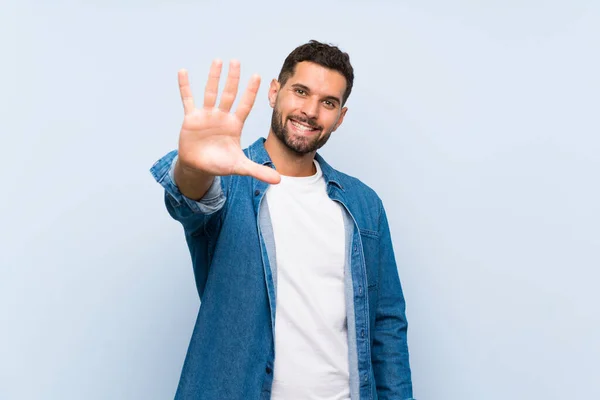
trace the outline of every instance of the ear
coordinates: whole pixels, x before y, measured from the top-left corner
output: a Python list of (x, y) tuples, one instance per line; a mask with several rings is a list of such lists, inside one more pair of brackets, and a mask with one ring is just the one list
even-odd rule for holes
[(332, 131), (334, 131), (338, 129), (338, 128), (342, 123), (344, 119), (346, 113), (348, 109), (347, 107), (343, 107), (338, 118), (338, 120), (335, 125)]
[(273, 79), (270, 84), (269, 90), (268, 93), (269, 105), (270, 103), (271, 108), (274, 108), (276, 103), (277, 96), (280, 88), (280, 83), (275, 79)]

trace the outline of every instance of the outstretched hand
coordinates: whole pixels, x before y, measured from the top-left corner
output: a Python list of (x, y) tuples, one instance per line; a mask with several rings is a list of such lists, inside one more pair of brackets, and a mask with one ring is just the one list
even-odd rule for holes
[(216, 103), (218, 95), (218, 87), (223, 63), (219, 60), (214, 60), (211, 66), (209, 75), (204, 94), (204, 103), (202, 108), (196, 108), (189, 83), (188, 73), (185, 69), (178, 72), (179, 86), (184, 109), (184, 120), (180, 132), (178, 154), (178, 162), (186, 169), (193, 170), (214, 176), (237, 175), (251, 176), (264, 182), (273, 184), (279, 183), (280, 179), (278, 172), (269, 167), (255, 163), (246, 157), (241, 147), (240, 139), (243, 126), (253, 106), (260, 84), (260, 79), (259, 75), (253, 75), (235, 111), (231, 113), (230, 111), (237, 94), (240, 77), (240, 62), (233, 60), (231, 61), (225, 86), (218, 107)]

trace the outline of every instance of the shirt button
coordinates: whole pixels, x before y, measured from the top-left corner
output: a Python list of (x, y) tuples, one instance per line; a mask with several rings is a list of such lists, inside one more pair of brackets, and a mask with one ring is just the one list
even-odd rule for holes
[(270, 367), (266, 367), (266, 370), (265, 370), (267, 374), (271, 374), (272, 373), (272, 369)]
[(359, 286), (358, 292), (360, 296), (361, 294), (362, 296), (363, 289), (362, 291), (362, 286)]
[(368, 375), (365, 375), (364, 377), (364, 381), (367, 382), (368, 380)]
[(260, 193), (260, 192), (257, 188), (257, 190), (255, 190), (254, 194), (256, 195), (254, 196), (258, 196)]
[(363, 330), (361, 330), (361, 337), (364, 338), (365, 336), (365, 331)]

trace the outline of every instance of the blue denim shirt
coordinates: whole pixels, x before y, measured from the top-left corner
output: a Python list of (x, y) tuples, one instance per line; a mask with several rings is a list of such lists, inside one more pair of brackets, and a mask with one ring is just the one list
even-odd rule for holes
[[(182, 224), (192, 261), (195, 280), (201, 303), (176, 393), (175, 399), (230, 399), (234, 400), (269, 399), (273, 377), (277, 271), (273, 233), (265, 197), (268, 184), (253, 178), (244, 176), (217, 177), (204, 198), (197, 202), (182, 195), (174, 181), (172, 169), (178, 155), (175, 149), (155, 163), (150, 170), (155, 179), (164, 188), (166, 208), (171, 216)], [(329, 197), (343, 205), (346, 237), (345, 285), (347, 316), (351, 399), (407, 400), (413, 397), (407, 338), (405, 303), (399, 278), (386, 214), (382, 202), (375, 192), (359, 180), (335, 170), (317, 153), (316, 158), (322, 169)], [(247, 157), (258, 163), (275, 168), (264, 147), (263, 137), (243, 151)]]

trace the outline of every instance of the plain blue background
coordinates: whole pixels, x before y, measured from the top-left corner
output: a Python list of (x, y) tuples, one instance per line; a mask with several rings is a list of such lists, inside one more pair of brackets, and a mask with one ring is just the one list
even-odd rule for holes
[(199, 305), (182, 228), (165, 213), (161, 189), (147, 172), (154, 161), (176, 146), (182, 113), (176, 78), (178, 68), (189, 68), (195, 97), (200, 98), (212, 58), (241, 59), (244, 86), (251, 73), (260, 73), (264, 82), (243, 134), (244, 147), (267, 133), (270, 119), (266, 88), (292, 48), (313, 38), (339, 45), (350, 54), (357, 74), (346, 120), (321, 153), (336, 167), (361, 179), (378, 191), (388, 210), (401, 277), (407, 300), (415, 396), (421, 400), (600, 399), (600, 323), (598, 286), (600, 261), (600, 4), (596, 1), (344, 1), (293, 2), (107, 1), (3, 1), (0, 17), (0, 140), (2, 177), (0, 203), (0, 399), (172, 399)]

